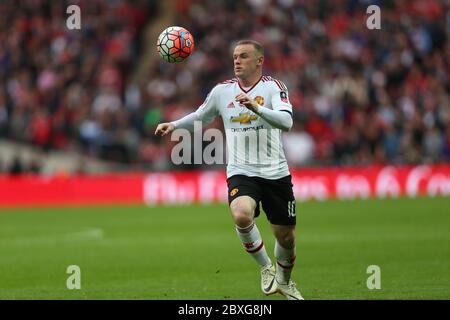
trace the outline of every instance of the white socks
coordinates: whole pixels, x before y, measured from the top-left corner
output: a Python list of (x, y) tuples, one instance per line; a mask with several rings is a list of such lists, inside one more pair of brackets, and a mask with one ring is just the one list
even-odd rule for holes
[(277, 261), (276, 274), (276, 279), (278, 283), (282, 284), (286, 284), (289, 282), (296, 257), (295, 254), (295, 248), (289, 249), (284, 248), (276, 241), (274, 253)]
[(253, 221), (250, 226), (243, 228), (236, 225), (236, 231), (244, 246), (246, 251), (251, 254), (251, 255), (257, 262), (261, 267), (272, 264), (272, 263), (267, 253), (259, 231), (255, 223)]
[[(273, 264), (267, 254), (266, 250), (259, 231), (255, 223), (253, 221), (252, 224), (244, 229), (236, 225), (236, 231), (244, 246), (247, 252), (251, 254), (258, 264), (262, 267)], [(296, 248), (288, 249), (284, 248), (276, 241), (274, 253), (277, 262), (276, 271), (276, 279), (279, 284), (288, 284), (290, 279), (292, 270), (294, 266), (296, 257)]]

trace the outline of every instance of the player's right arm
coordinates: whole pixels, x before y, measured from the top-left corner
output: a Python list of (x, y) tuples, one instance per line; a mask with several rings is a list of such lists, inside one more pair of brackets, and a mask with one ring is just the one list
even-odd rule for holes
[(171, 123), (161, 123), (160, 125), (159, 123), (155, 131), (155, 135), (164, 136), (172, 132), (175, 128), (173, 124)]
[(168, 123), (162, 123), (157, 126), (155, 133), (155, 135), (163, 136), (168, 134), (178, 128), (184, 128), (190, 131), (194, 131), (194, 123), (197, 121), (201, 121), (205, 125), (206, 125), (212, 122), (218, 114), (216, 103), (216, 86), (208, 95), (203, 103), (196, 111), (189, 114), (178, 120)]

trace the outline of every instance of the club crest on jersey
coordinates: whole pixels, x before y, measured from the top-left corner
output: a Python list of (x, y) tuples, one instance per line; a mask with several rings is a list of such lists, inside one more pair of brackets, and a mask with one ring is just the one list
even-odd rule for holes
[(233, 196), (237, 194), (239, 190), (237, 189), (239, 188), (234, 188), (232, 191), (231, 189), (230, 196)]
[(288, 99), (287, 92), (283, 91), (281, 91), (280, 94), (281, 101), (284, 101), (282, 102), (288, 103)]
[(261, 96), (256, 96), (254, 100), (255, 100), (255, 101), (258, 105), (263, 106), (264, 104), (264, 98)]
[(256, 115), (248, 113), (240, 113), (239, 116), (232, 117), (230, 118), (231, 122), (238, 122), (242, 124), (246, 124), (251, 123), (251, 121), (257, 120), (258, 117)]

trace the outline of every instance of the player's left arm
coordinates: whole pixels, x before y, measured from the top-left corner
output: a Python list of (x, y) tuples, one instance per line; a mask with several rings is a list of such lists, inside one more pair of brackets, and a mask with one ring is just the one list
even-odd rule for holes
[(236, 96), (236, 100), (261, 117), (271, 125), (276, 128), (280, 129), (283, 131), (289, 131), (292, 127), (293, 123), (292, 114), (292, 106), (280, 99), (279, 103), (275, 97), (276, 95), (280, 96), (280, 92), (277, 92), (272, 95), (272, 105), (273, 109), (265, 108), (267, 107), (260, 106), (251, 98), (244, 94), (240, 94)]

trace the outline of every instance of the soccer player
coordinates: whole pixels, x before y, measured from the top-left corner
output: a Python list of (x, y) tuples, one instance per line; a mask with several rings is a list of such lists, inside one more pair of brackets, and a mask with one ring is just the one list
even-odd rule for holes
[[(264, 60), (264, 50), (260, 43), (252, 40), (242, 40), (237, 42), (233, 54), (235, 78), (216, 85), (211, 91), (201, 106), (194, 112), (176, 121), (159, 124), (154, 134), (163, 136), (168, 134), (178, 127), (193, 130), (195, 120), (208, 124), (213, 121), (216, 116), (221, 115), (226, 133), (228, 157), (227, 172), (228, 194), (229, 205), (237, 233), (246, 251), (254, 258), (261, 268), (261, 288), (264, 294), (269, 295), (277, 292), (292, 300), (304, 300), (291, 278), (296, 256), (295, 226), (296, 220), (295, 199), (293, 193), (291, 177), (282, 147), (281, 132), (290, 130), (293, 124), (292, 113), (292, 106), (289, 101), (287, 88), (284, 83), (269, 76), (262, 76), (262, 68)], [(275, 268), (266, 251), (261, 235), (255, 222), (260, 213), (260, 203), (270, 223), (276, 240), (274, 251), (277, 263)]]

